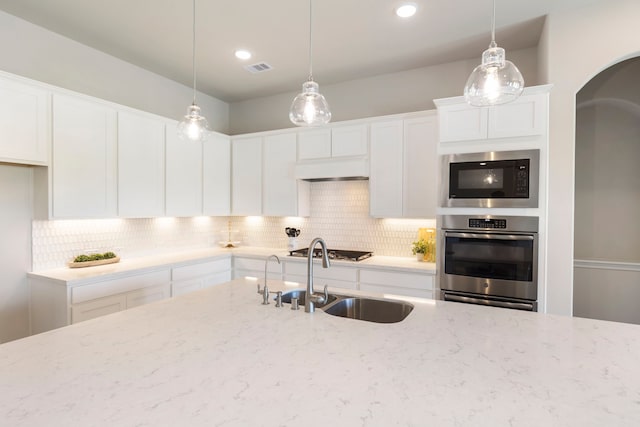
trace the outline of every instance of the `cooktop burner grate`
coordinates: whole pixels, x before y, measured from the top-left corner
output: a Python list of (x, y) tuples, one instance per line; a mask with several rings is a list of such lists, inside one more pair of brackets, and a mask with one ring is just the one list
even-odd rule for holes
[[(327, 252), (330, 259), (340, 260), (359, 261), (363, 260), (372, 256), (374, 254), (368, 251), (364, 251), (342, 250), (328, 249)], [(301, 249), (290, 251), (289, 255), (296, 257), (307, 257), (309, 248)], [(315, 248), (313, 252), (313, 258), (321, 258), (321, 248)]]

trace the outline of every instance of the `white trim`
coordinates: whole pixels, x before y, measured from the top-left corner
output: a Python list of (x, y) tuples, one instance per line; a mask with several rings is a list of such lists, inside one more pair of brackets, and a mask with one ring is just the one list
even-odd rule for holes
[(633, 271), (640, 272), (640, 263), (628, 262), (609, 261), (595, 260), (582, 260), (574, 259), (574, 268), (598, 269), (605, 270)]

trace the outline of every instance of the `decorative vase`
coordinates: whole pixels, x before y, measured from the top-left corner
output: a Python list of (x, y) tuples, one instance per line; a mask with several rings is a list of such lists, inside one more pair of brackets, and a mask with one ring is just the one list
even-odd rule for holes
[(425, 254), (423, 253), (417, 253), (416, 256), (418, 261), (422, 262), (423, 261), (424, 261)]

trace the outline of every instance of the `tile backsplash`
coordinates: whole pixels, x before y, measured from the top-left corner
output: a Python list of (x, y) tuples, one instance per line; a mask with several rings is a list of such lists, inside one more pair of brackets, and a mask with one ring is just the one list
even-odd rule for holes
[(418, 227), (435, 227), (435, 219), (378, 219), (369, 217), (369, 194), (367, 181), (336, 181), (332, 182), (315, 182), (311, 184), (311, 216), (307, 218), (293, 217), (212, 217), (43, 221), (33, 221), (33, 271), (63, 266), (78, 253), (113, 251), (124, 257), (137, 257), (151, 254), (215, 246), (228, 238), (227, 229), (236, 230), (242, 245), (286, 249), (289, 242), (284, 230), (288, 226), (302, 230), (298, 239), (298, 247), (306, 247), (313, 238), (322, 236), (330, 248), (362, 250), (369, 250), (378, 255), (399, 256), (411, 256), (411, 243), (416, 239)]

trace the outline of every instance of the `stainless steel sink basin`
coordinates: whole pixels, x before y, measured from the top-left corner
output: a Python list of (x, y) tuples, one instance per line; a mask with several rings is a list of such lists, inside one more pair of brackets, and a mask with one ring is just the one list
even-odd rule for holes
[(326, 313), (335, 316), (380, 323), (396, 323), (402, 321), (410, 314), (413, 309), (413, 305), (406, 302), (385, 300), (357, 297), (346, 297), (337, 301), (322, 308)]
[[(298, 304), (303, 308), (305, 304), (305, 300), (306, 292), (305, 290), (294, 290), (282, 294), (282, 302), (290, 304), (293, 298), (298, 298)], [(320, 305), (319, 303), (315, 305), (319, 308), (335, 301), (339, 298), (333, 294), (329, 294), (329, 300), (324, 304)]]

